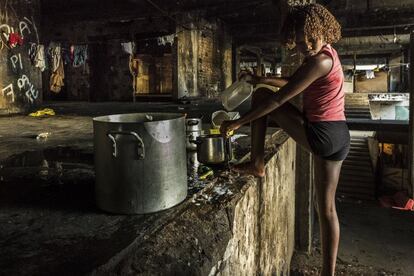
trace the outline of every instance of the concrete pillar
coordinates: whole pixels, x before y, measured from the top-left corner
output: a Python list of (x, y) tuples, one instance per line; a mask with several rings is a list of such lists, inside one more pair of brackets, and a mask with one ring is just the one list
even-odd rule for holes
[(200, 32), (194, 28), (190, 29), (184, 28), (182, 26), (178, 25), (176, 30), (177, 36), (175, 40), (175, 45), (174, 49), (176, 57), (173, 72), (173, 99), (176, 100), (185, 96), (188, 97), (192, 97), (197, 96), (198, 90), (197, 92), (198, 72), (197, 68), (198, 64), (197, 62), (198, 56), (198, 43)]
[(409, 78), (410, 98), (409, 127), (409, 172), (411, 187), (411, 192), (410, 190), (411, 197), (414, 197), (414, 28), (410, 34), (410, 54), (409, 52), (410, 58), (410, 67)]
[(235, 46), (237, 45), (233, 43), (232, 50), (232, 80), (233, 82), (237, 80), (238, 74), (240, 71), (240, 52), (239, 47)]
[(311, 154), (299, 146), (297, 144), (296, 153), (296, 171), (295, 204), (295, 222), (296, 234), (295, 241), (297, 250), (310, 254), (311, 252), (313, 228), (314, 217), (313, 194), (313, 181), (314, 177), (313, 170), (313, 159)]

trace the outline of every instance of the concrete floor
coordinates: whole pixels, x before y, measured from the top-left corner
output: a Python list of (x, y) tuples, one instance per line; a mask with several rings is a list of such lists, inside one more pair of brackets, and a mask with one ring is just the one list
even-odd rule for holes
[[(337, 275), (413, 275), (414, 267), (413, 257), (414, 241), (414, 212), (382, 208), (374, 202), (369, 203), (358, 201), (342, 201), (337, 203), (337, 207), (341, 228), (341, 237), (337, 265)], [(319, 242), (319, 234), (317, 225), (315, 229), (314, 246), (311, 256), (307, 256), (303, 254), (296, 254), (292, 262), (293, 275), (318, 275), (321, 262), (321, 254)]]

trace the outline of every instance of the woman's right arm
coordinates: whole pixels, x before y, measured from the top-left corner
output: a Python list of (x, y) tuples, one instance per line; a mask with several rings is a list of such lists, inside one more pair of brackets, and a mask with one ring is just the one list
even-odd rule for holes
[(289, 80), (288, 78), (274, 77), (267, 77), (257, 76), (251, 73), (252, 72), (241, 71), (238, 76), (238, 80), (239, 79), (247, 78), (247, 82), (251, 83), (252, 85), (263, 84), (264, 84), (276, 87), (282, 87), (287, 84)]
[(258, 77), (258, 81), (257, 84), (264, 84), (273, 86), (278, 87), (282, 87), (288, 83), (288, 79), (287, 78), (273, 77)]

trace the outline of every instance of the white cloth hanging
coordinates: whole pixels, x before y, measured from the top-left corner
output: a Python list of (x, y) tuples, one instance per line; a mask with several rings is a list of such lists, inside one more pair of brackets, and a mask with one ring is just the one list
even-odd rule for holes
[(121, 43), (121, 45), (124, 51), (129, 54), (132, 55), (133, 53), (133, 44), (132, 42), (128, 42), (126, 43)]
[(369, 79), (373, 79), (375, 78), (375, 74), (373, 70), (367, 70), (366, 73), (366, 78)]
[(44, 49), (44, 45), (37, 45), (36, 49), (36, 53), (34, 59), (34, 66), (38, 68), (43, 72), (44, 71), (46, 67), (45, 54)]
[(48, 50), (49, 56), (50, 54), (51, 64), (51, 71), (54, 72), (58, 69), (61, 61), (61, 48), (60, 44), (51, 42), (49, 45)]

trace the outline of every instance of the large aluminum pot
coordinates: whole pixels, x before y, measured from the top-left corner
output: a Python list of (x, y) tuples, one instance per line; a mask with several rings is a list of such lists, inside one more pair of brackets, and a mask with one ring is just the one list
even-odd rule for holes
[(197, 155), (198, 161), (204, 164), (220, 164), (231, 161), (233, 157), (231, 140), (229, 138), (225, 138), (220, 135), (204, 135), (197, 138), (193, 143), (197, 144)]
[(181, 114), (155, 113), (135, 113), (133, 114), (123, 114), (98, 117), (93, 119), (96, 180), (95, 191), (97, 207), (109, 212), (124, 214), (141, 214), (154, 212), (172, 207), (185, 199), (187, 195), (187, 176), (185, 134), (185, 117)]

